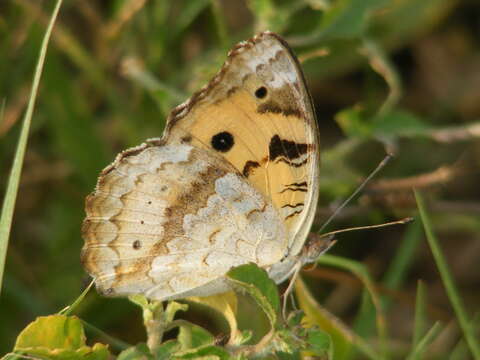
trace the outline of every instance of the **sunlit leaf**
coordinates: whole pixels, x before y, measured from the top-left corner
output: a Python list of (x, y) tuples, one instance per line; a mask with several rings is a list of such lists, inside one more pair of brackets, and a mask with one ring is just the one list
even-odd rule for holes
[(206, 330), (199, 326), (189, 323), (184, 322), (180, 327), (178, 337), (178, 341), (180, 344), (182, 349), (188, 349), (201, 347), (207, 345), (211, 345), (214, 343), (214, 339), (213, 335)]
[(146, 344), (142, 343), (130, 348), (123, 351), (118, 355), (117, 360), (147, 360), (153, 359), (153, 356), (148, 348)]
[(383, 0), (365, 0), (361, 1), (353, 0), (340, 0), (334, 2), (331, 8), (325, 12), (324, 16), (320, 25), (320, 33), (322, 39), (331, 38), (350, 38), (362, 36), (367, 27), (368, 23), (367, 18), (372, 12), (389, 1)]
[(373, 128), (371, 124), (367, 121), (366, 116), (364, 109), (357, 107), (345, 109), (336, 114), (335, 119), (338, 124), (346, 135), (350, 137), (354, 137), (365, 138), (371, 137), (373, 132)]
[(155, 360), (164, 360), (171, 359), (173, 354), (179, 351), (180, 351), (181, 347), (180, 343), (176, 340), (169, 340), (164, 342), (161, 345), (155, 349), (155, 357), (154, 355)]
[(317, 356), (327, 356), (328, 360), (333, 358), (333, 349), (331, 337), (325, 332), (321, 331), (317, 329), (310, 329), (307, 336), (307, 342), (308, 346), (307, 351), (312, 353)]
[(276, 32), (280, 32), (284, 28), (288, 22), (289, 15), (288, 11), (284, 11), (278, 6), (277, 6), (273, 0), (250, 0), (247, 2), (253, 14), (255, 14), (257, 23), (256, 28), (256, 32), (271, 30)]
[(333, 347), (335, 351), (336, 358), (341, 359), (345, 359), (352, 347), (353, 339), (349, 330), (337, 319), (333, 315), (329, 313), (317, 303), (307, 287), (300, 278), (296, 283), (295, 291), (299, 302), (300, 307), (305, 313), (306, 317), (305, 322), (306, 326), (317, 326), (326, 332), (330, 334)]
[(371, 122), (372, 132), (379, 136), (419, 136), (424, 135), (426, 130), (433, 128), (430, 126), (418, 116), (405, 110), (396, 110), (381, 116), (374, 117)]
[(238, 344), (242, 343), (242, 335), (238, 332), (238, 328), (237, 321), (235, 315), (237, 311), (237, 298), (235, 293), (231, 291), (232, 292), (221, 293), (223, 294), (214, 295), (206, 297), (191, 297), (187, 299), (189, 300), (201, 304), (205, 305), (214, 309), (219, 312), (224, 316), (228, 323), (230, 328), (230, 343), (234, 344)]
[(247, 264), (234, 268), (227, 273), (227, 277), (235, 288), (245, 291), (252, 296), (265, 313), (269, 320), (272, 327), (275, 327), (277, 323), (277, 319), (280, 309), (280, 300), (276, 284), (269, 278), (267, 272), (254, 264)]
[(15, 344), (14, 351), (32, 356), (46, 357), (50, 359), (77, 359), (100, 360), (107, 359), (109, 355), (107, 346), (97, 343), (92, 347), (86, 346), (86, 340), (82, 323), (77, 317), (69, 317), (62, 315), (51, 315), (53, 316), (40, 317), (26, 327), (19, 335)]
[(214, 359), (222, 360), (226, 360), (231, 359), (230, 354), (225, 350), (219, 347), (213, 346), (206, 346), (203, 347), (184, 352), (180, 353), (176, 353), (174, 358), (177, 359), (200, 359), (198, 358), (216, 360)]

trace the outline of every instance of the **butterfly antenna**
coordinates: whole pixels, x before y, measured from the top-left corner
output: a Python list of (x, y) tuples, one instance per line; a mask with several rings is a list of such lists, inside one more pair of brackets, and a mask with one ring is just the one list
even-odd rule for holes
[(319, 235), (322, 237), (332, 236), (336, 234), (341, 233), (352, 231), (363, 230), (369, 229), (380, 228), (395, 225), (400, 225), (407, 224), (413, 221), (415, 219), (412, 217), (407, 217), (402, 219), (385, 223), (374, 225), (363, 226), (355, 227), (344, 229), (334, 231)]
[(318, 233), (321, 233), (348, 203), (361, 192), (368, 182), (374, 177), (375, 177), (378, 172), (383, 169), (393, 156), (392, 154), (387, 154), (384, 158), (371, 173), (357, 188), (346, 200), (344, 200), (342, 204), (336, 208), (336, 209), (331, 215), (324, 223), (321, 227)]

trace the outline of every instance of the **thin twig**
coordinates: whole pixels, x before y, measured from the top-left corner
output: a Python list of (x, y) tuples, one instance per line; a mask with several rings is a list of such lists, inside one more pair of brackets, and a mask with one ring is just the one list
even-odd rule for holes
[(104, 29), (106, 37), (110, 39), (115, 38), (120, 32), (123, 27), (132, 19), (134, 15), (142, 9), (145, 5), (147, 0), (131, 0), (122, 2), (122, 7), (113, 20), (112, 20), (106, 25)]
[(363, 51), (368, 58), (372, 69), (382, 76), (389, 88), (389, 92), (387, 97), (378, 112), (378, 115), (383, 115), (391, 111), (396, 106), (402, 95), (402, 85), (400, 77), (392, 62), (389, 59), (386, 53), (380, 48), (376, 42), (368, 38), (363, 38)]
[(371, 191), (386, 192), (390, 191), (407, 190), (414, 188), (424, 188), (439, 184), (444, 184), (452, 180), (465, 171), (465, 169), (454, 166), (442, 166), (432, 172), (398, 179), (384, 179), (375, 181), (368, 185), (367, 190)]
[(477, 122), (462, 126), (451, 127), (440, 129), (432, 130), (428, 133), (434, 140), (445, 143), (450, 143), (452, 142), (470, 140), (476, 138), (480, 138), (480, 123)]

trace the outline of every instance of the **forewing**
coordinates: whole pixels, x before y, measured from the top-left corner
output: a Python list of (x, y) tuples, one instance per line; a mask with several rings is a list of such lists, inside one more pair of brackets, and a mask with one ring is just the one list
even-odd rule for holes
[[(300, 251), (312, 222), (318, 197), (319, 155), (318, 131), (311, 102), (302, 73), (295, 57), (284, 41), (273, 33), (266, 32), (236, 46), (229, 54), (226, 62), (216, 77), (189, 100), (175, 109), (169, 117), (165, 138), (166, 143), (186, 143), (216, 152), (225, 158), (274, 204), (289, 230), (290, 254), (295, 255)], [(232, 144), (228, 143), (226, 133), (231, 136)]]

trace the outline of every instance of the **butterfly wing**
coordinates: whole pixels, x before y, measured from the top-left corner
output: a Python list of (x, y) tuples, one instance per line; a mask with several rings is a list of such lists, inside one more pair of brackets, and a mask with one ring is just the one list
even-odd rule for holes
[(317, 125), (311, 101), (299, 64), (287, 44), (276, 34), (266, 31), (247, 41), (239, 43), (229, 54), (226, 62), (214, 79), (185, 103), (174, 109), (168, 119), (165, 140), (169, 143), (187, 143), (216, 152), (225, 158), (275, 205), (287, 226), (289, 233), (289, 255), (294, 256), (300, 252), (312, 223), (318, 198), (319, 156), (319, 142)]
[(98, 289), (106, 295), (144, 294), (149, 298), (161, 300), (197, 295), (207, 295), (227, 290), (223, 275), (233, 266), (253, 262), (267, 269), (275, 280), (280, 281), (291, 269), (309, 231), (318, 197), (318, 139), (314, 113), (301, 71), (289, 48), (277, 35), (267, 32), (237, 45), (230, 53), (221, 71), (209, 84), (171, 112), (163, 138), (124, 152), (101, 174), (95, 191), (86, 200), (87, 216), (81, 229), (85, 243), (82, 253), (82, 261), (87, 271), (95, 278)]
[(123, 152), (101, 175), (95, 191), (87, 198), (86, 205), (87, 216), (83, 223), (82, 232), (86, 243), (82, 252), (82, 262), (89, 273), (95, 277), (97, 289), (107, 295), (124, 295), (141, 293), (152, 299), (164, 300), (192, 295), (206, 295), (227, 290), (223, 276), (231, 267), (251, 262), (267, 267), (281, 260), (287, 246), (286, 230), (275, 208), (225, 160), (205, 150), (186, 145), (169, 145), (154, 142)]

